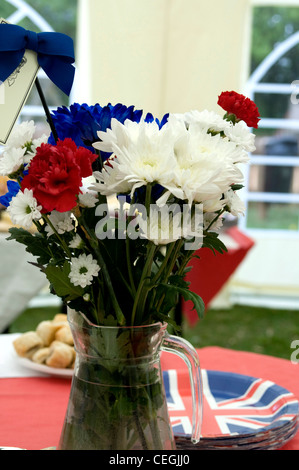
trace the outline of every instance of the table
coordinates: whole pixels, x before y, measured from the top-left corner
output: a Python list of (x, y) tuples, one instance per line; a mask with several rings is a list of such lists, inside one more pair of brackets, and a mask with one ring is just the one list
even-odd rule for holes
[[(30, 450), (42, 449), (57, 445), (62, 427), (71, 385), (71, 379), (50, 377), (20, 366), (13, 353), (12, 342), (14, 335), (0, 335), (0, 446), (20, 447)], [(294, 364), (288, 360), (248, 352), (238, 351), (217, 347), (207, 347), (198, 350), (201, 366), (204, 369), (232, 372), (270, 380), (290, 391), (299, 399), (299, 364)], [(176, 356), (164, 352), (161, 360), (163, 368), (182, 367)], [(283, 450), (299, 450), (299, 432), (293, 439), (284, 445)]]

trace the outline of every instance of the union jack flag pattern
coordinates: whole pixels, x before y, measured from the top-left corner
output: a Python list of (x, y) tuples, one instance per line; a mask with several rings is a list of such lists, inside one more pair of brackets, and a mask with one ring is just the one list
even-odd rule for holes
[[(214, 371), (202, 370), (203, 390), (203, 417), (202, 436), (206, 438), (233, 436), (256, 436), (266, 432), (284, 429), (291, 424), (298, 421), (298, 402), (292, 393), (270, 381), (236, 374)], [(177, 374), (177, 370), (168, 370), (163, 372), (164, 382), (170, 417), (175, 435), (191, 435), (192, 401), (188, 374)]]

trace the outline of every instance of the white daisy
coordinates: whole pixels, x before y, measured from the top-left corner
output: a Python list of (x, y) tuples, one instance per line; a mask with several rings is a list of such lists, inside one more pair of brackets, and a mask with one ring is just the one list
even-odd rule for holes
[(87, 255), (82, 253), (78, 258), (71, 258), (71, 270), (69, 276), (72, 283), (76, 286), (80, 286), (84, 288), (92, 283), (93, 277), (97, 276), (100, 270), (100, 268), (95, 260), (93, 259), (91, 254)]
[(33, 191), (26, 188), (23, 192), (19, 191), (17, 195), (13, 197), (7, 210), (13, 223), (14, 224), (23, 226), (25, 229), (29, 229), (32, 225), (33, 221), (41, 218), (41, 213), (42, 207), (38, 205), (37, 200), (33, 196)]
[(23, 165), (24, 161), (24, 156), (26, 149), (22, 148), (16, 148), (12, 147), (5, 151), (3, 153), (0, 157), (0, 175), (7, 176), (15, 172)]
[[(62, 213), (54, 210), (51, 213), (48, 217), (51, 223), (59, 234), (63, 234), (63, 233), (72, 231), (74, 228), (74, 219), (72, 214), (70, 211)], [(54, 233), (54, 231), (51, 226), (48, 223), (45, 229), (49, 237), (50, 236)]]
[(84, 247), (84, 243), (81, 237), (77, 234), (75, 234), (75, 235), (69, 244), (69, 247), (72, 248), (77, 249), (82, 248)]

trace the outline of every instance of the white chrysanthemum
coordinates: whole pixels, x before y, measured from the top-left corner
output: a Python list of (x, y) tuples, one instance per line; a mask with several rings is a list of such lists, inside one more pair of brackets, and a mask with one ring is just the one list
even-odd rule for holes
[(25, 121), (15, 127), (11, 133), (7, 141), (6, 146), (10, 148), (14, 147), (15, 148), (20, 148), (24, 146), (28, 143), (32, 142), (33, 136), (35, 132), (36, 128), (34, 122), (35, 121)]
[[(93, 143), (93, 147), (101, 151), (112, 153), (115, 146), (122, 147), (120, 148), (126, 147), (133, 141), (137, 140), (139, 133), (139, 123), (127, 119), (122, 125), (117, 119), (113, 118), (111, 120), (111, 129), (107, 128), (106, 132), (100, 131), (97, 133), (100, 140), (101, 141)], [(147, 130), (148, 134), (151, 131), (152, 127), (148, 125)]]
[[(107, 196), (117, 193), (128, 193), (132, 195), (137, 188), (152, 183), (160, 184), (166, 190), (157, 203), (161, 207), (167, 200), (170, 194), (191, 204), (215, 199), (220, 200), (223, 193), (229, 189), (231, 185), (243, 182), (243, 175), (236, 163), (248, 162), (247, 152), (239, 143), (230, 141), (228, 137), (223, 137), (219, 134), (213, 135), (207, 130), (228, 130), (233, 126), (215, 113), (207, 112), (194, 112), (184, 115), (171, 115), (166, 125), (161, 128), (154, 122), (150, 123), (141, 122), (123, 125), (114, 119), (111, 129), (104, 133), (100, 131), (99, 136), (102, 141), (95, 145), (101, 150), (110, 151), (113, 155), (106, 163), (102, 172), (93, 173), (98, 182), (91, 188)], [(186, 127), (186, 118), (190, 121)]]
[(24, 156), (26, 149), (22, 148), (11, 148), (6, 151), (2, 152), (4, 153), (0, 156), (0, 175), (7, 176), (15, 172), (23, 165), (24, 161)]
[(132, 185), (125, 180), (121, 180), (119, 171), (117, 163), (108, 165), (106, 161), (101, 172), (97, 171), (94, 172), (93, 175), (96, 181), (87, 189), (91, 190), (96, 191), (105, 196), (111, 196), (117, 193), (125, 194), (130, 192)]
[[(54, 210), (51, 213), (48, 217), (51, 223), (59, 234), (63, 234), (63, 233), (72, 231), (74, 228), (74, 221), (72, 213), (70, 211), (63, 213)], [(47, 233), (48, 236), (51, 236), (54, 232), (53, 228), (48, 223), (45, 229)]]
[(79, 194), (79, 202), (82, 206), (90, 208), (95, 206), (97, 202), (97, 195), (94, 193), (82, 193), (84, 194)]
[(193, 110), (183, 114), (183, 119), (188, 125), (192, 124), (196, 124), (201, 131), (206, 132), (210, 131), (213, 132), (218, 132), (225, 131), (233, 125), (230, 122), (224, 119), (218, 114), (216, 112), (205, 110), (203, 111)]
[(173, 173), (176, 163), (173, 151), (173, 137), (172, 130), (167, 124), (160, 129), (156, 122), (147, 123), (143, 121), (127, 127), (116, 121), (113, 125), (113, 130), (106, 133), (100, 133), (103, 143), (97, 144), (100, 149), (108, 149), (108, 140), (110, 143), (110, 149), (114, 156), (110, 161), (110, 166), (106, 165), (101, 175), (95, 173), (94, 175), (100, 183), (93, 186), (92, 188), (106, 195), (123, 192), (131, 192), (131, 196), (137, 188), (143, 186), (149, 183), (158, 183), (166, 187), (169, 181), (173, 180)]
[(205, 213), (203, 217), (203, 226), (204, 230), (210, 229), (208, 231), (219, 232), (223, 224), (223, 221), (222, 217), (218, 217), (218, 214), (216, 213)]
[(71, 258), (71, 270), (69, 276), (71, 282), (76, 286), (80, 286), (84, 288), (92, 283), (93, 277), (97, 276), (100, 270), (100, 268), (95, 260), (93, 259), (91, 254), (87, 255), (82, 253), (78, 258)]
[(160, 208), (152, 204), (149, 217), (145, 218), (142, 214), (138, 214), (137, 219), (139, 226), (140, 234), (141, 238), (145, 238), (152, 241), (155, 245), (165, 245), (181, 238), (183, 233), (182, 226), (182, 216), (181, 212), (174, 214), (168, 210), (167, 205)]
[(182, 229), (183, 238), (187, 240), (194, 237), (199, 241), (202, 239), (203, 233), (203, 204), (196, 204), (192, 208), (188, 206), (187, 211), (185, 209), (187, 205), (184, 206), (183, 216)]
[(77, 234), (75, 234), (75, 235), (69, 244), (69, 246), (70, 248), (79, 249), (84, 247), (84, 243), (81, 237)]
[(242, 201), (237, 193), (231, 189), (225, 193), (226, 205), (229, 211), (233, 216), (237, 216), (240, 214), (245, 215), (245, 205), (243, 201)]
[(33, 191), (26, 188), (23, 192), (19, 191), (17, 195), (13, 197), (7, 209), (13, 224), (20, 225), (27, 229), (31, 227), (34, 220), (39, 220), (41, 217), (41, 213), (42, 207), (38, 205), (37, 200), (33, 196)]
[(211, 199), (203, 202), (203, 212), (206, 213), (211, 212), (213, 213), (223, 209), (227, 201), (225, 200), (227, 199), (223, 199), (222, 194), (220, 198)]
[(186, 199), (189, 203), (206, 201), (210, 199), (216, 199), (221, 197), (222, 193), (228, 190), (231, 184), (244, 181), (242, 173), (235, 163), (243, 158), (240, 154), (240, 150), (237, 145), (222, 138), (219, 134), (215, 136), (199, 132), (196, 126), (190, 125), (189, 129), (184, 131), (178, 138), (175, 147), (175, 152), (177, 160), (177, 166), (175, 170), (175, 175), (174, 186), (177, 188), (175, 194), (182, 199)]
[(255, 136), (250, 130), (246, 124), (242, 120), (233, 126), (231, 126), (225, 131), (225, 135), (232, 141), (239, 145), (247, 152), (253, 152), (255, 149)]

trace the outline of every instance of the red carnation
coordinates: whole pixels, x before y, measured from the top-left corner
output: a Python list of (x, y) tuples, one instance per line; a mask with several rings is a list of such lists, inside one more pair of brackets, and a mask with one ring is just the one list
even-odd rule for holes
[(260, 115), (257, 107), (255, 103), (250, 99), (241, 94), (239, 94), (233, 91), (229, 92), (222, 92), (218, 98), (218, 105), (222, 107), (228, 114), (234, 114), (238, 120), (242, 120), (250, 127), (257, 128)]
[(21, 185), (23, 191), (26, 188), (33, 190), (33, 194), (37, 201), (43, 208), (42, 212), (47, 213), (55, 210), (61, 212), (65, 212), (74, 208), (77, 203), (77, 197), (80, 192), (82, 184), (82, 178), (92, 175), (92, 164), (98, 156), (87, 149), (82, 147), (77, 148), (76, 144), (69, 137), (63, 141), (58, 141), (57, 145), (43, 144), (38, 148), (35, 156), (31, 161), (28, 173), (24, 178)]

